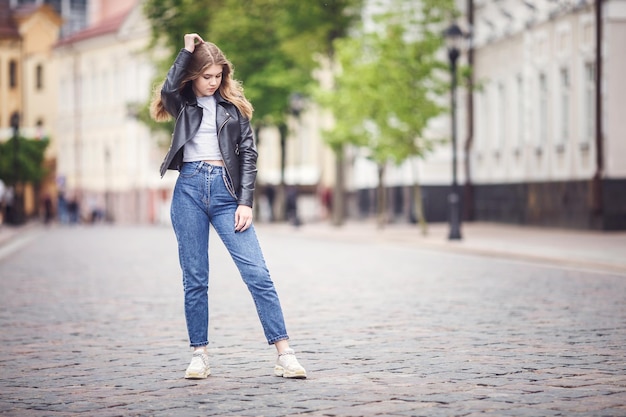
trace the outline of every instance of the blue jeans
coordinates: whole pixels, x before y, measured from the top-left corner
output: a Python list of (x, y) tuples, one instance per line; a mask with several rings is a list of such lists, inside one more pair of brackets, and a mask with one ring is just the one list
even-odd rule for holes
[(238, 205), (230, 182), (224, 168), (200, 161), (184, 163), (175, 186), (171, 208), (171, 219), (178, 243), (179, 259), (183, 275), (184, 301), (185, 315), (191, 347), (204, 346), (208, 344), (208, 329), (209, 315), (208, 302), (209, 258), (208, 253), (210, 223), (217, 232), (235, 263), (252, 296), (267, 340), (269, 344), (288, 339), (281, 307), (278, 296), (268, 270), (253, 226), (243, 232), (235, 232), (235, 212)]

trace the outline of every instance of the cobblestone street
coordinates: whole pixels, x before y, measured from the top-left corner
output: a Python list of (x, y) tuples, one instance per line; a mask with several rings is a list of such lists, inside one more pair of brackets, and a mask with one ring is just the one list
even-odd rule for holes
[(342, 416), (626, 416), (626, 274), (617, 270), (586, 269), (578, 266), (450, 251), (381, 238), (373, 233), (339, 239), (326, 234), (260, 224), (257, 231), (284, 309), (292, 345), (310, 377), (304, 381), (272, 377), (275, 349), (267, 345), (250, 296), (216, 234), (211, 233), (210, 351), (212, 374), (207, 380), (191, 381), (182, 378), (190, 357), (183, 313), (181, 276), (174, 235), (170, 227), (32, 227), (0, 246), (0, 344), (0, 416), (287, 416), (296, 414)]

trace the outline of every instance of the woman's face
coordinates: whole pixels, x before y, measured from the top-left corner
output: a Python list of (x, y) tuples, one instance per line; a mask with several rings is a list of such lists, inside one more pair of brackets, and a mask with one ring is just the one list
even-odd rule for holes
[(223, 70), (221, 65), (216, 65), (214, 64), (209, 67), (197, 78), (192, 81), (192, 89), (197, 97), (209, 96), (213, 95), (220, 85), (222, 80), (222, 74)]

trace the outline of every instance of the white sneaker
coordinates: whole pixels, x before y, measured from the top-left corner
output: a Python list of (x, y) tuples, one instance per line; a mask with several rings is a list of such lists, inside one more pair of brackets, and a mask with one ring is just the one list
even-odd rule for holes
[(274, 370), (274, 375), (286, 378), (290, 378), (303, 379), (307, 377), (305, 369), (301, 366), (296, 358), (295, 353), (291, 348), (279, 354)]
[(190, 363), (185, 373), (185, 379), (204, 379), (208, 377), (211, 373), (209, 365), (209, 360), (208, 356), (205, 352), (200, 351), (194, 352)]

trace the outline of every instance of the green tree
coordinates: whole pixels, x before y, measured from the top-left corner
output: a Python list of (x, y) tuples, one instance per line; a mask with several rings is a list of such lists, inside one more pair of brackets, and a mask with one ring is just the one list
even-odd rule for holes
[[(341, 39), (336, 42), (337, 58), (340, 68), (335, 78), (336, 87), (334, 91), (321, 92), (318, 97), (321, 103), (331, 109), (336, 125), (326, 133), (326, 140), (334, 148), (349, 144), (368, 149), (369, 157), (378, 165), (378, 223), (381, 227), (386, 221), (386, 203), (384, 185), (385, 170), (388, 163), (400, 164), (412, 157), (425, 157), (438, 141), (425, 138), (423, 134), (429, 121), (446, 110), (439, 98), (447, 91), (448, 83), (446, 77), (447, 63), (440, 56), (443, 40), (441, 34), (444, 25), (454, 14), (454, 4), (452, 0), (423, 0), (419, 3), (397, 0), (384, 13), (376, 16), (372, 27), (361, 31), (360, 36), (347, 39)], [(418, 181), (415, 186), (417, 216), (424, 227)]]
[(149, 0), (144, 3), (144, 12), (151, 24), (152, 41), (150, 46), (162, 45), (170, 51), (170, 54), (164, 61), (169, 64), (183, 46), (183, 35), (187, 33), (203, 33), (207, 28), (207, 23), (211, 21), (213, 10), (222, 6), (225, 0), (206, 0), (202, 1), (192, 0)]
[(40, 183), (46, 174), (43, 164), (45, 151), (49, 143), (48, 139), (37, 140), (20, 137), (12, 137), (12, 138), (0, 144), (0, 177), (7, 185), (16, 185), (19, 183)]
[[(158, 45), (160, 40), (173, 51), (167, 62), (171, 61), (182, 45), (183, 34), (194, 31), (220, 47), (234, 64), (236, 78), (243, 81), (246, 95), (255, 107), (255, 115), (252, 121), (255, 132), (266, 126), (277, 126), (280, 133), (284, 161), (287, 131), (287, 118), (290, 112), (290, 97), (295, 93), (308, 95), (314, 82), (313, 71), (319, 64), (319, 56), (333, 56), (333, 40), (346, 34), (349, 26), (357, 18), (362, 0), (307, 1), (295, 0), (206, 0), (202, 2), (187, 0), (147, 0), (145, 11), (153, 26), (153, 45)], [(278, 198), (284, 200), (284, 164), (281, 168), (281, 187)], [(285, 213), (279, 213), (280, 219)]]
[[(156, 88), (164, 78), (171, 64), (183, 45), (183, 35), (187, 33), (203, 33), (211, 19), (211, 11), (213, 7), (219, 7), (223, 4), (223, 0), (207, 0), (203, 1), (185, 0), (149, 0), (144, 3), (144, 13), (150, 22), (151, 26), (151, 40), (148, 50), (157, 51), (160, 58), (156, 59), (157, 74), (152, 83)], [(140, 121), (147, 125), (154, 132), (160, 132), (171, 133), (174, 125), (174, 120), (160, 124), (152, 120), (149, 113), (150, 100), (144, 103), (129, 103), (131, 109)], [(162, 50), (168, 51), (163, 57)], [(163, 146), (168, 146), (166, 142)]]
[[(295, 0), (292, 5), (292, 10), (289, 15), (291, 24), (286, 27), (290, 32), (286, 38), (293, 40), (286, 45), (296, 50), (304, 46), (305, 50), (314, 51), (314, 54), (300, 54), (305, 58), (314, 59), (317, 65), (321, 64), (326, 68), (334, 66), (335, 60), (335, 41), (349, 36), (351, 31), (360, 20), (364, 0), (303, 1)], [(345, 166), (344, 145), (336, 144), (330, 147), (335, 156), (335, 180), (333, 193), (332, 216), (332, 223), (338, 226), (344, 222), (345, 212)]]
[(9, 140), (0, 144), (0, 179), (7, 185), (13, 187), (14, 192), (13, 197), (13, 204), (11, 216), (9, 220), (15, 224), (20, 224), (25, 220), (24, 213), (24, 189), (26, 184), (31, 183), (36, 187), (40, 184), (47, 172), (44, 166), (44, 157), (45, 151), (49, 143), (48, 139), (37, 140), (24, 138), (18, 136), (14, 136)]

